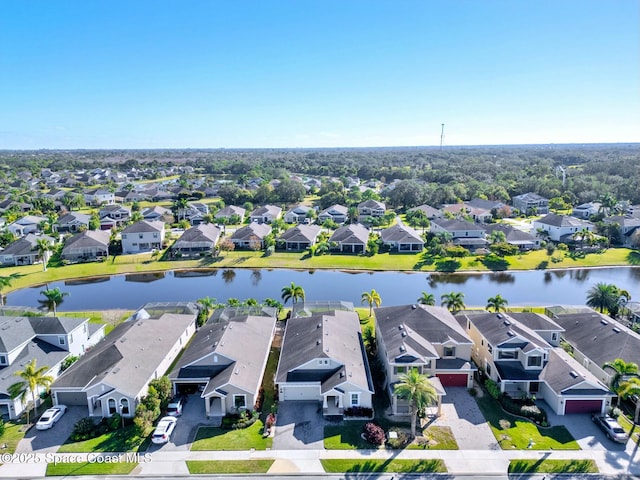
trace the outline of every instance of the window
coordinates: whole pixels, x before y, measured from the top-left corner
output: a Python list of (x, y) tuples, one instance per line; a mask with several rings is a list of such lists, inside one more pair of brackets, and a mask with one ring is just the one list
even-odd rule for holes
[(542, 364), (542, 357), (538, 356), (533, 356), (528, 358), (527, 365), (530, 367), (540, 367)]
[(514, 350), (506, 351), (502, 350), (498, 352), (498, 358), (501, 359), (517, 359), (518, 357), (518, 352)]
[(234, 407), (237, 409), (241, 409), (246, 408), (246, 399), (245, 395), (234, 395)]
[(350, 398), (350, 405), (353, 406), (359, 406), (359, 393), (351, 393)]
[(125, 398), (122, 398), (120, 402), (120, 411), (121, 415), (129, 415), (130, 411), (129, 410), (129, 400)]
[(66, 341), (64, 336), (60, 336), (59, 339), (59, 344), (61, 345), (65, 345)]
[(7, 363), (7, 359), (5, 355), (0, 355), (0, 365), (6, 365)]
[(446, 357), (455, 357), (456, 353), (456, 351), (455, 347), (444, 346), (443, 356)]
[(153, 238), (158, 238), (158, 234), (157, 233), (153, 233)]
[(407, 368), (404, 366), (397, 366), (395, 367), (394, 368), (394, 374), (403, 374), (407, 372)]
[(123, 234), (125, 233), (121, 234), (121, 238), (123, 239), (127, 239), (127, 234)]
[(139, 239), (143, 239), (143, 237), (144, 239), (143, 234), (139, 234)]
[(553, 332), (555, 333), (552, 333), (552, 337), (551, 337), (553, 341), (557, 341), (558, 337), (558, 336), (557, 332)]
[(485, 369), (488, 376), (492, 375), (491, 374), (491, 365), (487, 362), (485, 366)]
[(493, 349), (491, 345), (488, 342), (487, 345), (488, 351), (491, 355), (493, 353)]
[(109, 415), (113, 415), (113, 414), (117, 413), (116, 404), (116, 403), (115, 399), (111, 398), (109, 398), (108, 401), (108, 411)]

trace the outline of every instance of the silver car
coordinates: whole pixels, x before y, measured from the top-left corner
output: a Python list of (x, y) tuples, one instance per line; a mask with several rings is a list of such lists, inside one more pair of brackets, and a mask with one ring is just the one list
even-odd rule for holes
[(592, 420), (601, 428), (608, 438), (616, 442), (622, 443), (626, 443), (629, 438), (629, 436), (619, 424), (617, 420), (607, 415), (596, 415), (592, 415)]

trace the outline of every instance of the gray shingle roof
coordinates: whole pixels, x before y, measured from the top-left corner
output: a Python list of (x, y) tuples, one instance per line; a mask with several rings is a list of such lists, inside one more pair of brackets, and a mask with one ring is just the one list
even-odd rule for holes
[(255, 237), (261, 240), (270, 233), (272, 229), (270, 225), (266, 224), (256, 223), (250, 223), (250, 224), (235, 231), (230, 238), (233, 240), (242, 241), (246, 241), (250, 240)]
[(381, 233), (381, 238), (383, 242), (413, 243), (423, 244), (425, 242), (420, 235), (415, 229), (403, 224), (397, 224), (385, 229)]
[(484, 227), (464, 220), (452, 219), (446, 219), (443, 218), (439, 219), (433, 219), (432, 223), (437, 225), (441, 228), (449, 232), (462, 231), (484, 231)]
[(219, 228), (212, 224), (200, 224), (186, 230), (172, 247), (174, 249), (186, 248), (191, 246), (191, 244), (197, 243), (215, 245), (219, 238), (221, 233)]
[(228, 217), (235, 215), (239, 215), (240, 217), (244, 217), (246, 213), (246, 209), (236, 206), (230, 205), (225, 207), (219, 211), (215, 214), (215, 218)]
[[(594, 390), (603, 394), (610, 393), (610, 390), (604, 385), (592, 374), (578, 362), (560, 348), (555, 348), (549, 352), (548, 361), (540, 376), (540, 380), (545, 381), (552, 390), (558, 394), (567, 393), (579, 394), (582, 388), (586, 386), (581, 384), (587, 383), (586, 387), (590, 387), (583, 394), (590, 395), (594, 395)], [(580, 389), (574, 389), (577, 385), (582, 385)]]
[(46, 239), (49, 243), (53, 243), (53, 239), (48, 236), (37, 236), (31, 233), (17, 240), (8, 245), (5, 249), (0, 252), (3, 255), (12, 255), (16, 256), (32, 254), (36, 256), (37, 252), (35, 248), (38, 239)]
[(63, 252), (74, 249), (94, 247), (98, 246), (103, 247), (108, 247), (110, 239), (111, 232), (107, 230), (96, 230), (94, 231), (89, 230), (77, 234), (67, 240), (64, 247)]
[(345, 244), (359, 244), (366, 245), (369, 237), (369, 231), (363, 224), (350, 224), (338, 228), (331, 236), (330, 241)]
[(546, 349), (552, 348), (542, 337), (530, 328), (520, 323), (514, 318), (508, 314), (504, 313), (484, 313), (486, 314), (462, 315), (458, 317), (471, 321), (474, 325), (493, 347), (498, 347), (506, 343), (514, 344), (514, 340), (517, 336), (522, 340), (520, 347), (525, 351), (529, 351), (535, 348)]
[(299, 225), (289, 229), (282, 234), (280, 238), (281, 240), (289, 242), (311, 242), (315, 241), (321, 231), (321, 227), (316, 225)]
[(546, 315), (533, 312), (511, 312), (509, 315), (516, 320), (536, 332), (547, 331), (554, 331), (563, 332), (565, 328), (563, 328)]
[(557, 227), (574, 227), (581, 228), (587, 226), (592, 225), (592, 223), (570, 216), (560, 215), (550, 213), (534, 222)]
[(131, 225), (125, 228), (122, 232), (126, 234), (129, 233), (159, 232), (163, 231), (165, 226), (164, 222), (160, 221), (152, 221), (142, 220)]

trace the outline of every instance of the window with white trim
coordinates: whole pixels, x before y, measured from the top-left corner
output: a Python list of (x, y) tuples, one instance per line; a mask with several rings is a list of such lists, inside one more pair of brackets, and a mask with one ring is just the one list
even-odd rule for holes
[(233, 400), (235, 409), (241, 409), (246, 408), (246, 396), (244, 395), (234, 395)]
[(65, 345), (66, 343), (65, 337), (63, 336), (59, 336), (59, 344), (61, 345)]
[(122, 398), (120, 401), (120, 411), (121, 415), (128, 415), (130, 414), (129, 405), (129, 400), (126, 398)]
[(527, 366), (531, 367), (534, 366), (538, 367), (542, 366), (542, 357), (540, 356), (529, 356), (527, 362)]
[(109, 415), (113, 415), (113, 414), (117, 413), (116, 402), (117, 401), (113, 398), (109, 398), (108, 401), (108, 411)]
[(455, 346), (445, 346), (443, 350), (443, 356), (446, 357), (455, 357), (456, 353), (456, 349)]
[(407, 369), (406, 366), (395, 366), (394, 369), (394, 374), (403, 374), (407, 373)]
[(353, 406), (358, 406), (360, 405), (359, 398), (360, 393), (351, 393), (350, 396), (350, 405)]

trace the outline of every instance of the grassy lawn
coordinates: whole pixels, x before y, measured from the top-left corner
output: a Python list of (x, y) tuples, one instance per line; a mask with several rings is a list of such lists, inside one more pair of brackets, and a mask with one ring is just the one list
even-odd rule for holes
[(437, 459), (429, 460), (357, 460), (335, 459), (322, 459), (321, 463), (326, 473), (382, 473), (384, 472), (397, 473), (423, 474), (428, 473), (446, 473), (447, 470), (442, 460)]
[(102, 463), (76, 462), (78, 463), (69, 463), (47, 464), (46, 476), (67, 476), (90, 475), (127, 475), (139, 464), (132, 462)]
[(428, 443), (414, 442), (407, 446), (407, 449), (419, 449), (442, 450), (458, 450), (459, 448), (454, 435), (450, 427), (431, 426), (423, 431), (423, 436), (431, 441)]
[(23, 439), (26, 433), (25, 427), (25, 423), (18, 423), (15, 421), (5, 421), (5, 429), (3, 434), (0, 438), (0, 444), (6, 444), (6, 449), (3, 449), (0, 453), (14, 453), (17, 445), (19, 441)]
[(140, 437), (135, 434), (135, 427), (132, 425), (116, 431), (107, 433), (92, 439), (77, 442), (73, 442), (68, 439), (59, 449), (57, 453), (63, 453), (78, 452), (82, 453), (99, 452), (123, 452), (143, 450), (143, 442), (146, 446), (146, 437)]
[(634, 425), (625, 415), (621, 415), (616, 418), (621, 427), (629, 434), (631, 438), (635, 443), (640, 445), (640, 429), (636, 426), (634, 429)]
[[(307, 257), (305, 253), (277, 252), (267, 257), (263, 256), (263, 252), (243, 251), (226, 252), (222, 258), (167, 261), (152, 258), (152, 254), (124, 255), (112, 257), (101, 263), (90, 263), (61, 266), (51, 266), (44, 273), (40, 265), (33, 265), (3, 268), (3, 276), (18, 272), (22, 276), (14, 280), (11, 286), (3, 290), (4, 294), (16, 289), (62, 280), (128, 273), (160, 271), (179, 269), (212, 268), (276, 268), (399, 271), (435, 271), (437, 262), (423, 262), (420, 254), (405, 254), (383, 253), (371, 257), (354, 255), (341, 254)], [(505, 258), (509, 270), (527, 270), (536, 268), (542, 261), (549, 261), (548, 268), (556, 268), (629, 265), (629, 249), (617, 248), (607, 250), (602, 253), (589, 254), (579, 259), (564, 258), (558, 263), (552, 263), (544, 250), (535, 251)], [(474, 256), (459, 259), (460, 265), (458, 271), (488, 271), (487, 267)]]
[(258, 420), (251, 426), (245, 429), (231, 430), (225, 430), (220, 428), (210, 427), (200, 427), (197, 433), (191, 449), (195, 451), (230, 450), (247, 450), (251, 449), (260, 450), (265, 450), (272, 447), (273, 438), (263, 438), (262, 434), (264, 426), (263, 422)]
[(594, 460), (587, 459), (581, 460), (512, 460), (509, 465), (508, 473), (548, 473), (565, 474), (588, 473), (599, 473), (599, 470)]
[[(564, 426), (558, 426), (543, 428), (523, 419), (513, 416), (503, 411), (498, 402), (487, 395), (480, 398), (475, 398), (493, 433), (501, 447), (506, 450), (512, 449), (557, 450), (580, 450), (579, 445)], [(529, 442), (533, 440), (533, 445), (529, 448)], [(507, 425), (510, 428), (502, 428)]]
[(187, 466), (190, 474), (248, 474), (267, 473), (274, 460), (242, 460), (240, 461), (186, 461)]
[[(376, 448), (361, 437), (361, 434), (366, 421), (346, 421), (338, 425), (327, 425), (324, 429), (324, 447), (328, 450), (345, 450), (368, 449)], [(424, 432), (426, 437), (431, 439), (433, 444), (428, 446), (417, 442), (411, 444), (406, 447), (408, 449), (424, 449), (457, 450), (458, 446), (454, 436), (450, 428), (446, 427), (428, 427)], [(388, 422), (377, 422), (387, 430), (393, 426), (406, 426), (403, 424), (394, 425)]]

